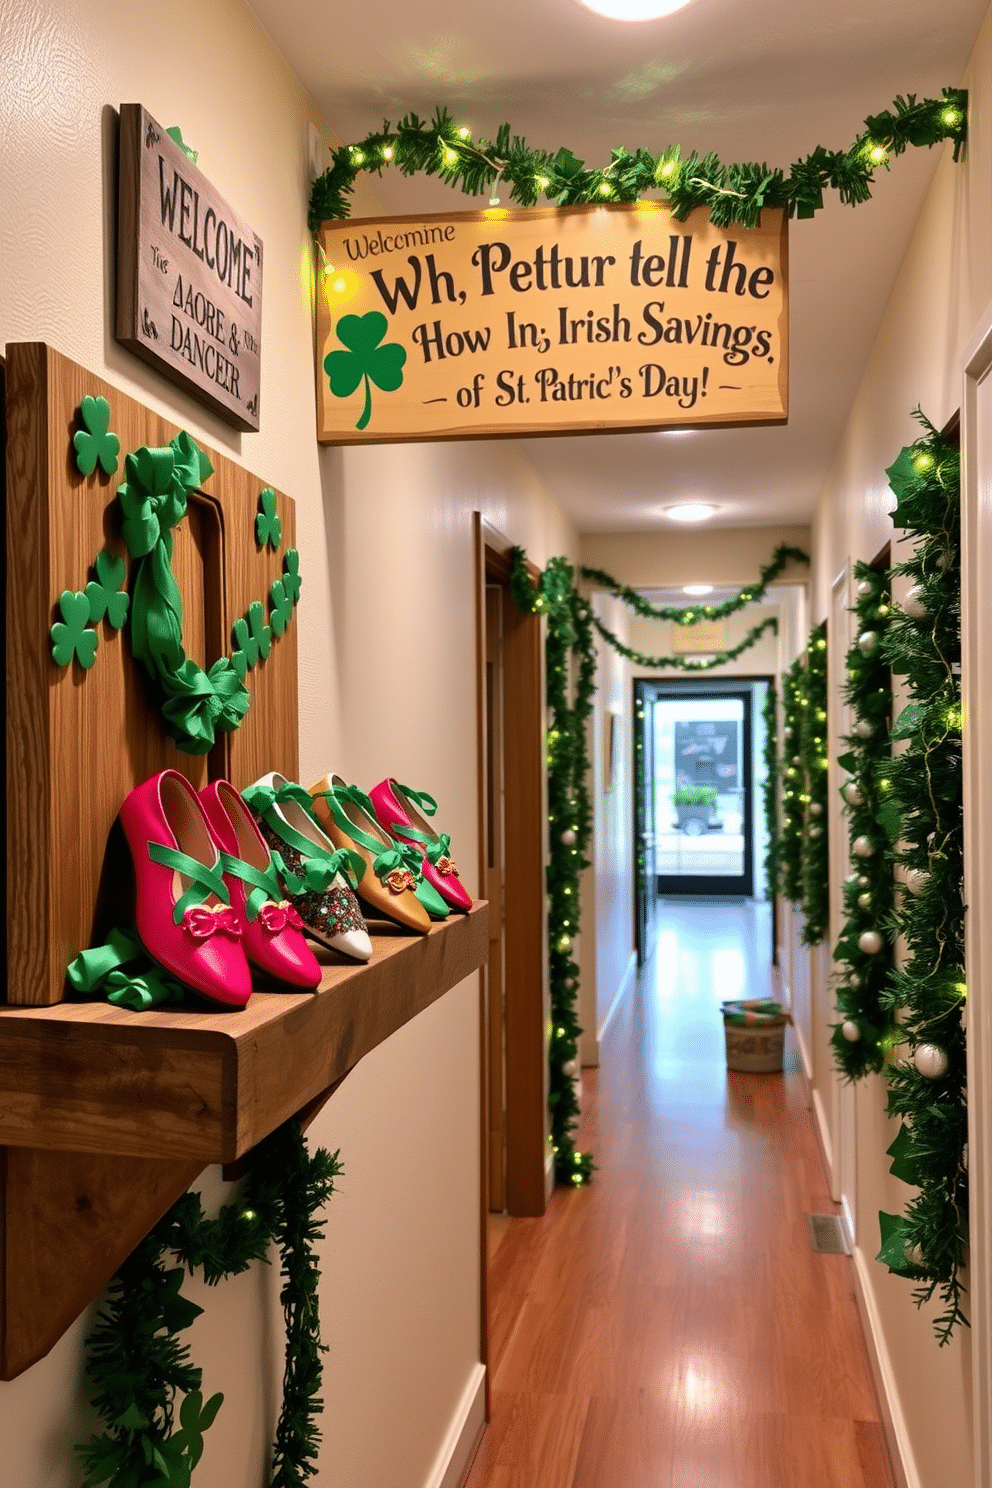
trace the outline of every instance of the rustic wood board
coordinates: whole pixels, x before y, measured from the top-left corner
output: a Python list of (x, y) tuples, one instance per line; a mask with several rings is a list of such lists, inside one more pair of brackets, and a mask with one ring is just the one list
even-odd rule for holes
[[(253, 702), (240, 729), (222, 735), (208, 757), (183, 754), (168, 740), (148, 681), (132, 659), (128, 640), (103, 621), (95, 665), (85, 673), (75, 661), (65, 670), (52, 661), (49, 634), (62, 590), (81, 591), (92, 576), (91, 563), (102, 546), (128, 559), (119, 526), (116, 491), (124, 475), (124, 454), (141, 446), (164, 446), (180, 429), (39, 342), (7, 347), (7, 677), (8, 911), (8, 1004), (55, 1004), (63, 997), (66, 965), (81, 949), (101, 941), (109, 927), (129, 921), (126, 891), (131, 869), (119, 833), (111, 832), (122, 800), (137, 783), (165, 767), (179, 769), (197, 787), (224, 776), (242, 788), (270, 768), (295, 779), (298, 772), (296, 619), (272, 645), (271, 656), (247, 674)], [(290, 497), (277, 493), (283, 531), (280, 551), (257, 548), (254, 523), (264, 481), (204, 445), (215, 470), (175, 534), (173, 568), (184, 599), (184, 641), (187, 653), (204, 666), (231, 650), (232, 625), (254, 599), (265, 601), (286, 550), (295, 545), (295, 507)], [(111, 429), (122, 441), (118, 474), (83, 477), (76, 468), (71, 444), (81, 398), (86, 394), (106, 396), (111, 406)]]
[(65, 1003), (47, 1008), (0, 1008), (0, 1143), (15, 1147), (48, 1148), (216, 1163), (234, 1161), (345, 1075), (363, 1056), (484, 963), (488, 952), (488, 905), (479, 901), (471, 912), (434, 925), (427, 936), (376, 935), (374, 960), (364, 966), (332, 964), (330, 951), (320, 990), (314, 994), (255, 992), (246, 1010), (234, 1013), (157, 1010), (139, 1015), (104, 1003)]
[(117, 309), (116, 338), (171, 381), (184, 388), (239, 430), (257, 431), (259, 422), (263, 251), (261, 240), (150, 114), (138, 104), (124, 104), (120, 112)]

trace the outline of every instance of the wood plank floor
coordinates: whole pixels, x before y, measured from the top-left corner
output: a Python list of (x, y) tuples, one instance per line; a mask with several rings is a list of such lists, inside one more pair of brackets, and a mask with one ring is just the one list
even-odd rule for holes
[(585, 1070), (582, 1145), (593, 1149), (600, 1169), (588, 1189), (557, 1192), (543, 1220), (493, 1220), (490, 1266), (492, 1417), (466, 1488), (893, 1488), (882, 1429), (854, 1299), (850, 1259), (811, 1252), (806, 1213), (833, 1213), (794, 1047), (787, 1046), (785, 1076), (726, 1074), (719, 1004), (724, 998), (770, 994), (768, 907), (705, 901), (661, 906), (658, 945), (639, 986), (629, 992), (605, 1039), (600, 1071)]

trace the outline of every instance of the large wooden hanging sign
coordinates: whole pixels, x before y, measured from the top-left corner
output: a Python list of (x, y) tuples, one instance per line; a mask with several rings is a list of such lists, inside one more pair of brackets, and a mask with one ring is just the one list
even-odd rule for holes
[(646, 429), (675, 426), (785, 423), (788, 411), (787, 218), (781, 210), (767, 210), (759, 229), (715, 228), (702, 208), (679, 223), (657, 202), (513, 211), (499, 208), (457, 215), (324, 222), (320, 234), (325, 262), (318, 277), (318, 438), (328, 444)]
[(262, 280), (262, 242), (251, 228), (222, 198), (186, 153), (140, 105), (124, 104), (120, 112), (120, 163), (116, 339), (244, 432), (259, 429)]

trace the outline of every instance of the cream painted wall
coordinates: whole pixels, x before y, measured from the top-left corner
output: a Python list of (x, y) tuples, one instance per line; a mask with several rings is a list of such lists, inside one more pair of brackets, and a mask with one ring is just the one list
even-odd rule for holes
[[(620, 582), (638, 588), (678, 586), (702, 581), (718, 585), (741, 585), (753, 580), (762, 566), (768, 562), (776, 547), (783, 543), (811, 553), (812, 533), (807, 525), (736, 529), (707, 525), (698, 528), (636, 533), (583, 535), (581, 542), (582, 564), (604, 570)], [(809, 573), (805, 565), (791, 563), (783, 574), (781, 582), (803, 582)]]
[[(992, 296), (992, 16), (987, 16), (963, 84), (970, 89), (970, 142), (962, 165), (943, 157), (892, 294), (816, 516), (813, 620), (828, 614), (832, 578), (850, 558), (871, 559), (894, 535), (888, 515), (892, 503), (883, 470), (919, 430), (910, 414), (917, 404), (941, 427), (959, 407), (963, 349)], [(972, 1484), (970, 1346), (967, 1334), (939, 1351), (930, 1332), (934, 1308), (915, 1311), (910, 1286), (875, 1263), (878, 1209), (899, 1212), (911, 1191), (890, 1176), (885, 1151), (897, 1129), (884, 1115), (884, 1085), (878, 1078), (860, 1084), (856, 1101), (858, 1252), (856, 1258), (884, 1368), (889, 1371), (889, 1400), (910, 1484), (925, 1488)], [(829, 1142), (834, 1142), (829, 1062), (814, 1057), (814, 1083), (826, 1117)], [(836, 844), (845, 826), (835, 805), (829, 829)], [(841, 784), (835, 769), (832, 787)]]
[[(0, 60), (0, 343), (41, 338), (289, 493), (296, 501), (304, 592), (299, 612), (301, 771), (306, 781), (332, 768), (369, 786), (388, 772), (435, 791), (470, 886), (477, 889), (476, 716), (472, 514), (476, 507), (540, 563), (555, 552), (577, 555), (577, 537), (553, 506), (519, 449), (504, 443), (320, 451), (315, 442), (311, 271), (306, 225), (308, 126), (318, 121), (312, 104), (241, 0), (173, 0), (168, 10), (137, 0), (3, 0)], [(346, 1488), (417, 1488), (426, 1481), (479, 1355), (479, 1149), (478, 992), (473, 978), (405, 1027), (357, 1068), (311, 1128), (312, 1139), (341, 1150), (346, 1173), (328, 1211), (321, 1292), (327, 1342), (322, 1478)], [(180, 124), (207, 175), (259, 233), (265, 245), (261, 433), (240, 436), (117, 346), (111, 332), (114, 226), (113, 107), (139, 100), (165, 125)], [(227, 1402), (209, 1435), (198, 1479), (217, 1488), (261, 1482), (277, 1404), (282, 1349), (277, 1276), (259, 1270), (215, 1290), (190, 1289), (206, 1309), (191, 1337), (207, 1390), (224, 1390)], [(0, 1388), (0, 1427), (6, 1476), (20, 1488), (77, 1488), (72, 1445), (94, 1429), (82, 1369), (83, 1320), (32, 1371)], [(209, 1202), (219, 1202), (226, 1189), (213, 1169), (202, 1182)]]

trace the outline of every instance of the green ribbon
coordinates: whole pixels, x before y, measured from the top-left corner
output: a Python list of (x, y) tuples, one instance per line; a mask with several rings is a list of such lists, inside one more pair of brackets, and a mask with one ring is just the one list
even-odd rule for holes
[[(92, 996), (103, 995), (112, 1004), (138, 1011), (145, 1011), (162, 1004), (182, 1001), (185, 993), (184, 986), (162, 968), (152, 963), (134, 934), (120, 929), (113, 929), (104, 945), (81, 951), (67, 966), (67, 978), (74, 991), (81, 995)], [(133, 963), (144, 963), (128, 971), (123, 969)]]
[(290, 802), (295, 802), (303, 808), (308, 815), (315, 820), (313, 810), (313, 799), (301, 785), (287, 780), (283, 786), (277, 788), (269, 786), (257, 785), (251, 786), (243, 792), (243, 798), (256, 815), (264, 815), (273, 827), (283, 825), (283, 818), (273, 810), (276, 806)]
[(205, 754), (215, 744), (217, 732), (237, 729), (247, 711), (251, 697), (228, 657), (219, 657), (207, 673), (186, 655), (182, 640), (183, 600), (172, 571), (173, 530), (186, 515), (189, 493), (199, 488), (212, 472), (212, 464), (184, 430), (164, 448), (141, 448), (125, 457), (125, 480), (117, 491), (124, 520), (121, 528), (131, 556), (139, 561), (132, 592), (130, 630), (132, 654), (166, 696), (162, 711), (167, 731), (179, 749), (192, 754)]
[(221, 850), (220, 861), (223, 871), (237, 877), (246, 883), (254, 886), (251, 893), (246, 897), (246, 915), (249, 923), (254, 923), (263, 904), (269, 900), (277, 903), (283, 898), (273, 858), (267, 871), (258, 870), (250, 864)]
[(344, 809), (342, 802), (348, 801), (366, 813), (373, 822), (377, 821), (374, 806), (369, 796), (356, 785), (340, 785), (316, 794), (327, 801), (330, 810), (338, 827), (373, 856), (372, 867), (379, 880), (383, 882), (389, 873), (399, 869), (407, 869), (416, 880), (421, 878), (422, 866), (420, 854), (413, 848), (400, 841), (395, 841), (384, 849), (381, 841), (356, 825)]
[(224, 905), (230, 905), (230, 896), (221, 872), (206, 865), (184, 853), (153, 842), (148, 842), (148, 855), (151, 860), (161, 865), (171, 868), (192, 880), (191, 885), (176, 903), (173, 913), (174, 924), (180, 924), (187, 909), (202, 902), (212, 894), (216, 895)]
[(425, 792), (420, 792), (406, 785), (396, 782), (396, 788), (415, 804), (417, 808), (429, 817), (433, 817), (437, 810), (437, 802), (432, 796)]
[(361, 857), (347, 849), (339, 849), (330, 855), (322, 854), (314, 844), (310, 844), (311, 855), (303, 859), (299, 876), (292, 872), (278, 852), (273, 852), (273, 860), (288, 891), (295, 895), (311, 892), (325, 892), (338, 874), (344, 874), (354, 889), (364, 872), (365, 864)]

